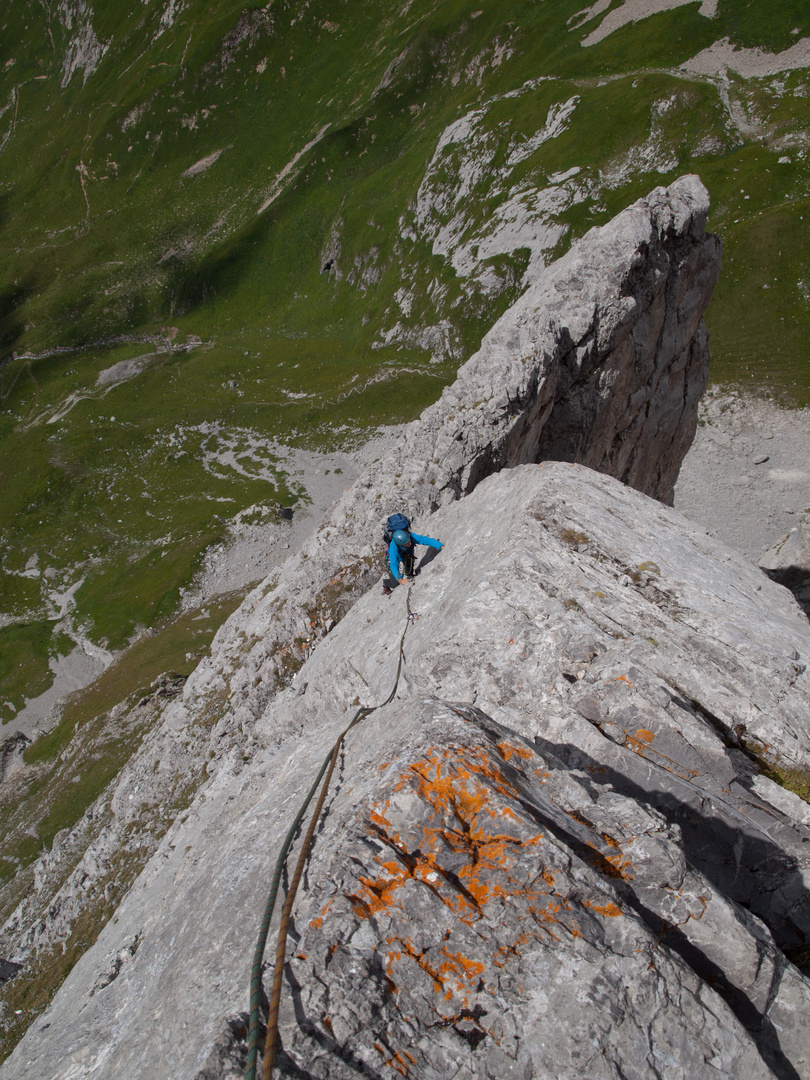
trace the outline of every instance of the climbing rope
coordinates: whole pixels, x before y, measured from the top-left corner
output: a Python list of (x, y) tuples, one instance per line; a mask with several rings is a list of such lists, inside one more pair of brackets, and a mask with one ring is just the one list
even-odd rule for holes
[(330, 782), (344, 739), (351, 729), (375, 711), (391, 702), (397, 690), (402, 667), (404, 642), (409, 626), (418, 616), (410, 610), (410, 590), (406, 594), (407, 615), (399, 643), (397, 670), (393, 687), (385, 701), (370, 707), (360, 707), (349, 724), (340, 735), (324, 761), (285, 838), (277, 860), (254, 955), (250, 986), (250, 1013), (247, 1066), (244, 1080), (255, 1080), (257, 1065), (259, 1038), (259, 1017), (262, 982), (262, 968), (267, 939), (283, 870), (293, 840), (319, 785), (323, 782), (316, 806), (312, 814), (283, 907), (278, 931), (273, 982), (269, 999), (268, 1017), (262, 1069), (262, 1080), (271, 1080), (276, 1052), (278, 1032), (278, 1018), (289, 921), (297, 889), (307, 860), (312, 839), (319, 820)]

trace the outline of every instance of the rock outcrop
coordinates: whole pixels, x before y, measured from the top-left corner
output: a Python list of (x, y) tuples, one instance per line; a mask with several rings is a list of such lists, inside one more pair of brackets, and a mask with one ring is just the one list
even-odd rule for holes
[[(408, 598), (418, 617), (405, 635), (405, 664), (397, 696), (349, 735), (296, 907), (282, 1010), (280, 1075), (459, 1077), (810, 1077), (810, 982), (795, 965), (810, 939), (810, 808), (760, 772), (757, 749), (810, 766), (810, 627), (790, 595), (726, 546), (697, 532), (679, 513), (584, 467), (551, 463), (503, 471), (433, 516), (430, 529), (448, 542), (444, 552), (424, 566)], [(0, 1071), (1, 1077), (88, 1076), (102, 1066), (112, 1076), (189, 1078), (239, 1076), (250, 957), (276, 848), (326, 750), (357, 704), (384, 700), (393, 682), (407, 609), (403, 587), (388, 599), (375, 589), (359, 601), (257, 722), (252, 759), (225, 761), (183, 823), (177, 822), (91, 951), (80, 960), (50, 1008)]]
[[(592, 230), (536, 281), (485, 337), (479, 351), (460, 369), (457, 381), (417, 420), (405, 427), (388, 453), (352, 485), (299, 556), (251, 596), (220, 640), (220, 659), (229, 652), (238, 658), (238, 669), (217, 662), (197, 673), (189, 693), (229, 693), (233, 715), (241, 726), (251, 725), (279, 684), (284, 684), (315, 640), (323, 635), (378, 575), (380, 526), (391, 511), (403, 510), (416, 520), (467, 494), (486, 476), (517, 464), (549, 460), (577, 461), (670, 504), (678, 469), (695, 433), (698, 403), (707, 381), (709, 356), (703, 315), (720, 270), (720, 241), (704, 232), (709, 196), (697, 176), (685, 176), (666, 189), (658, 188), (603, 227)], [(253, 645), (245, 650), (243, 633)]]
[(761, 567), (767, 571), (772, 579), (790, 589), (805, 612), (810, 616), (810, 509), (806, 509), (800, 516), (798, 524), (785, 536), (768, 550), (759, 561)]
[[(36, 1022), (2, 1075), (30, 1075), (68, 1059), (81, 1071), (106, 1055), (124, 1075), (194, 1076), (220, 1031), (223, 1016), (242, 1007), (243, 969), (264, 882), (264, 867), (253, 849), (258, 835), (243, 816), (242, 784), (264, 805), (270, 783), (274, 808), (283, 816), (347, 702), (365, 694), (342, 675), (334, 684), (351, 697), (335, 697), (326, 712), (309, 704), (327, 691), (306, 673), (329, 654), (334, 628), (380, 574), (380, 524), (391, 510), (406, 510), (419, 529), (430, 512), (450, 515), (493, 474), (545, 458), (579, 462), (666, 502), (692, 435), (709, 362), (702, 316), (719, 270), (719, 241), (703, 232), (708, 199), (697, 177), (688, 177), (641, 200), (603, 229), (594, 230), (542, 276), (488, 334), (457, 380), (348, 491), (303, 549), (253, 592), (217, 636), (209, 659), (201, 664), (131, 760), (74, 832), (93, 838), (83, 855), (65, 841), (35, 868), (32, 889), (2, 931), (9, 958), (20, 961), (47, 947), (59, 949), (95, 896), (122, 888), (119, 851), (127, 851), (127, 866), (140, 866), (158, 849), (128, 900), (136, 913), (107, 926), (98, 944), (80, 961), (44, 1022)], [(775, 711), (762, 710), (748, 683), (702, 693), (684, 643), (680, 668), (659, 677), (675, 679), (686, 710), (699, 708), (733, 745), (743, 738), (764, 755), (806, 765), (801, 708), (793, 704), (795, 737), (787, 738)], [(490, 562), (465, 553), (454, 535), (436, 570), (452, 562), (465, 577), (455, 583), (466, 607), (458, 611), (460, 641), (477, 634), (476, 580), (497, 568), (508, 575), (501, 548), (490, 552), (483, 533), (480, 550)], [(62, 1008), (79, 1012), (99, 1034), (111, 1019), (101, 1001), (118, 1001), (145, 948), (153, 982), (133, 990), (123, 1043), (87, 1033), (79, 1021), (74, 1042), (56, 1018)], [(654, 572), (637, 565), (657, 560), (650, 554), (623, 563), (625, 540), (610, 536), (605, 545), (626, 581), (601, 627), (608, 636), (621, 628), (625, 601), (636, 595), (636, 575), (654, 593)], [(431, 653), (444, 656), (445, 678), (427, 677), (419, 694), (475, 705), (493, 722), (521, 729), (489, 705), (482, 688), (447, 691), (452, 668), (466, 669), (456, 652), (445, 654), (433, 643)], [(141, 1046), (135, 1000), (159, 1000), (164, 993), (181, 1001), (186, 1036), (168, 1023), (173, 1047), (154, 1034)], [(179, 799), (202, 783), (202, 793), (161, 842)], [(799, 671), (763, 664), (758, 669), (770, 689)], [(282, 821), (266, 810), (260, 844), (264, 855)], [(212, 868), (227, 900), (225, 911), (211, 899)], [(565, 619), (577, 622), (581, 600), (566, 594)], [(646, 514), (666, 514), (662, 505), (632, 494)], [(383, 621), (371, 635), (384, 651), (391, 648)], [(789, 603), (773, 585), (773, 602), (790, 619)], [(785, 899), (778, 931), (784, 934), (793, 909)], [(294, 736), (314, 727), (318, 733), (301, 744)], [(205, 986), (192, 1005), (186, 988)], [(598, 722), (575, 713), (584, 731)], [(590, 475), (567, 464), (563, 476)], [(481, 678), (491, 670), (476, 652)], [(455, 535), (462, 519), (445, 518)], [(775, 870), (776, 891), (789, 888)], [(90, 998), (82, 980), (92, 971)], [(125, 941), (120, 932), (141, 923)], [(160, 867), (178, 875), (173, 885)], [(550, 589), (568, 588), (565, 576)], [(429, 530), (444, 529), (443, 516)]]

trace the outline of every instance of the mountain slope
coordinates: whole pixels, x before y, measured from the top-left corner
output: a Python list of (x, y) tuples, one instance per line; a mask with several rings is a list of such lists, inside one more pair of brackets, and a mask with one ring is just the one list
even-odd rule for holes
[[(810, 982), (787, 957), (801, 963), (810, 927), (806, 843), (810, 821), (805, 803), (762, 776), (753, 746), (768, 742), (768, 753), (810, 765), (807, 669), (810, 629), (791, 597), (730, 549), (702, 535), (673, 510), (582, 466), (554, 462), (502, 471), (423, 523), (447, 543), (408, 592), (366, 594), (250, 727), (252, 750), (227, 754), (187, 815), (174, 826), (91, 950), (78, 962), (55, 1001), (0, 1070), (4, 1080), (52, 1075), (90, 1076), (100, 1067), (133, 1077), (216, 1078), (237, 1075), (244, 1062), (244, 1019), (251, 954), (278, 845), (330, 744), (360, 704), (382, 702), (394, 684), (403, 629), (405, 661), (396, 697), (348, 736), (295, 909), (282, 1002), (279, 1076), (385, 1075), (386, 1063), (419, 1077), (618, 1077), (805, 1076)], [(224, 647), (213, 663), (224, 676), (232, 659)]]
[[(349, 444), (376, 422), (411, 419), (438, 394), (487, 329), (555, 254), (661, 179), (699, 168), (714, 197), (712, 227), (725, 235), (729, 256), (710, 321), (717, 373), (761, 377), (806, 394), (806, 38), (810, 29), (802, 4), (786, 4), (766, 17), (741, 0), (684, 4), (643, 17), (634, 5), (579, 10), (574, 3), (407, 3), (398, 8), (328, 3), (250, 5), (150, 2), (128, 12), (113, 4), (30, 2), (11, 7), (3, 16), (0, 100), (2, 203), (0, 424), (3, 540), (0, 585), (5, 719), (52, 679), (47, 660), (85, 642), (114, 651), (171, 615), (206, 550), (223, 535), (223, 522), (245, 508), (306, 498), (273, 452), (277, 440)], [(710, 52), (714, 42), (729, 39), (731, 52)]]
[[(247, 762), (258, 749), (258, 723), (276, 697), (291, 684), (311, 652), (314, 660), (352, 604), (380, 577), (379, 528), (387, 512), (404, 507), (418, 524), (431, 510), (475, 491), (489, 473), (543, 457), (583, 460), (665, 499), (693, 431), (708, 364), (703, 314), (720, 267), (719, 241), (703, 231), (709, 198), (693, 175), (650, 193), (604, 228), (594, 230), (538, 279), (496, 324), (443, 397), (392, 439), (379, 461), (368, 467), (301, 550), (254, 590), (216, 637), (211, 654), (187, 680), (167, 680), (75, 731), (70, 716), (31, 748), (1, 790), (8, 827), (5, 849), (17, 857), (16, 873), (0, 890), (4, 951), (26, 967), (3, 991), (9, 1013), (15, 1011), (7, 1045), (28, 1026), (107, 920), (172, 825), (185, 815), (199, 788), (208, 789), (233, 762)], [(129, 739), (128, 753), (93, 791), (85, 811), (80, 801), (110, 762), (110, 745)], [(773, 741), (770, 731), (751, 719), (749, 737), (763, 753)], [(55, 826), (61, 825), (49, 850), (38, 856), (30, 838)], [(569, 439), (572, 423), (588, 436), (575, 445)], [(293, 709), (275, 734), (299, 724)], [(459, 550), (461, 573), (469, 562)]]

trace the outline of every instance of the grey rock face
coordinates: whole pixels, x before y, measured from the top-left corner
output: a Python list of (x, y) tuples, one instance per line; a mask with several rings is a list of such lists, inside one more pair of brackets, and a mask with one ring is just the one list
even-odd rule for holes
[[(697, 177), (686, 177), (640, 201), (602, 229), (594, 230), (543, 275), (496, 325), (440, 401), (406, 429), (388, 453), (357, 480), (301, 551), (252, 593), (216, 637), (210, 658), (202, 663), (104, 797), (104, 830), (73, 863), (77, 868), (55, 892), (56, 868), (44, 861), (34, 889), (2, 928), (14, 959), (24, 960), (31, 950), (62, 941), (118, 851), (152, 853), (165, 825), (161, 808), (208, 773), (193, 813), (177, 823), (164, 842), (130, 896), (134, 914), (107, 926), (97, 946), (78, 964), (58, 1000), (83, 1010), (96, 1035), (49, 1051), (48, 1034), (36, 1024), (7, 1067), (14, 1076), (34, 1040), (43, 1039), (39, 1063), (94, 1062), (100, 1033), (111, 1021), (106, 1004), (91, 1023), (100, 1002), (118, 1002), (133, 1024), (153, 998), (184, 1000), (184, 1029), (167, 1022), (166, 1031), (108, 1050), (123, 1075), (147, 1075), (188, 1076), (204, 1066), (224, 1016), (242, 1009), (243, 955), (235, 955), (254, 935), (263, 882), (254, 854), (284, 827), (282, 817), (322, 751), (321, 739), (304, 751), (292, 737), (316, 723), (325, 725), (376, 684), (339, 664), (326, 682), (309, 679), (310, 665), (328, 662), (333, 629), (380, 575), (380, 526), (388, 512), (404, 510), (418, 529), (453, 541), (447, 554), (430, 566), (439, 574), (452, 556), (464, 574), (474, 566), (441, 516), (428, 524), (425, 516), (440, 506), (442, 515), (498, 470), (544, 458), (576, 459), (667, 501), (683, 454), (691, 440), (708, 361), (702, 317), (719, 269), (719, 241), (703, 234), (708, 198)], [(715, 686), (701, 698), (694, 664), (685, 645), (674, 675), (686, 704), (697, 700), (731, 740), (737, 723), (764, 751), (803, 761), (802, 740), (770, 739), (778, 723), (740, 692)], [(434, 644), (429, 647), (439, 666), (419, 692), (443, 700), (468, 701), (502, 723), (486, 704), (492, 666), (475, 646), (481, 686), (465, 688), (456, 654)], [(244, 823), (255, 816), (236, 794), (249, 759), (248, 789), (264, 800), (259, 763), (270, 772), (277, 801), (258, 834)], [(453, 585), (466, 600), (446, 641), (475, 641), (480, 623), (474, 580), (463, 576)], [(221, 852), (223, 843), (233, 845), (218, 879), (230, 902), (203, 914), (200, 897), (210, 897), (212, 879), (207, 851)], [(633, 564), (623, 562), (617, 610), (603, 613), (607, 634), (637, 591)], [(783, 931), (794, 910), (795, 895), (774, 867)], [(88, 1005), (81, 989), (85, 962), (99, 988)], [(502, 564), (504, 550), (481, 544), (489, 560), (475, 575)], [(163, 876), (161, 859), (195, 889), (189, 892)], [(574, 709), (564, 714), (585, 731), (597, 728)], [(370, 636), (385, 656), (388, 629), (378, 627)], [(787, 699), (789, 720), (801, 732), (801, 710)], [(565, 618), (577, 619), (577, 600), (566, 594)], [(137, 974), (147, 967), (158, 981), (147, 986)], [(374, 601), (395, 610), (402, 600), (378, 597)], [(223, 961), (223, 939), (228, 938), (233, 957)], [(185, 987), (206, 987), (191, 1002)], [(641, 577), (654, 593), (654, 573)], [(772, 668), (765, 665), (764, 682), (773, 683)], [(559, 656), (551, 666), (558, 682)]]
[[(550, 458), (583, 463), (670, 504), (679, 466), (694, 436), (698, 401), (706, 385), (709, 357), (703, 315), (720, 269), (720, 242), (704, 232), (709, 196), (697, 176), (686, 176), (636, 203), (603, 228), (593, 229), (545, 272), (484, 338), (480, 351), (461, 367), (457, 381), (416, 421), (406, 426), (387, 455), (365, 472), (339, 502), (301, 554), (255, 592), (218, 639), (218, 655), (189, 681), (188, 697), (222, 692), (226, 681), (239, 725), (251, 725), (279, 684), (285, 684), (308, 650), (300, 644), (320, 638), (379, 574), (380, 528), (389, 512), (404, 511), (419, 524), (419, 518), (472, 491), (482, 479), (503, 468)], [(246, 655), (242, 633), (253, 643)]]
[(416, 439), (433, 443), (434, 465), (423, 478), (417, 468), (404, 472), (403, 486), (419, 492), (421, 505), (430, 510), (472, 490), (481, 478), (506, 466), (549, 459), (579, 462), (609, 474), (670, 504), (680, 463), (694, 436), (698, 403), (708, 376), (707, 336), (702, 318), (720, 269), (720, 244), (716, 237), (703, 234), (709, 198), (698, 178), (690, 175), (636, 203), (604, 228), (592, 230), (561, 259), (552, 265), (484, 338), (481, 350), (461, 368), (458, 380), (422, 418)]
[(785, 536), (766, 552), (759, 561), (762, 568), (768, 571), (771, 578), (791, 590), (806, 614), (810, 617), (810, 508), (799, 516), (798, 524)]
[[(696, 874), (688, 871), (677, 831), (662, 816), (581, 773), (570, 773), (552, 753), (543, 754), (475, 709), (428, 699), (396, 711), (374, 726), (375, 754), (366, 756), (353, 789), (339, 848), (322, 854), (310, 871), (311, 891), (299, 908), (282, 1029), (281, 1075), (295, 1075), (296, 1066), (323, 1078), (383, 1074), (393, 1067), (418, 1077), (565, 1077), (773, 1075), (741, 1025), (756, 1012), (739, 990), (723, 1003), (704, 979), (716, 967), (680, 928), (689, 918), (716, 923), (710, 931), (735, 934), (743, 919)], [(763, 1005), (776, 972), (788, 1014), (809, 999), (802, 978), (770, 956), (760, 990)], [(734, 946), (737, 975), (759, 958), (750, 929)], [(656, 892), (665, 894), (665, 918), (649, 901)], [(774, 1037), (767, 1049), (781, 1062), (785, 1054)]]
[[(447, 545), (419, 574), (408, 598), (419, 618), (408, 627), (399, 693), (349, 735), (296, 905), (281, 1015), (281, 1076), (537, 1077), (810, 1077), (810, 982), (791, 961), (810, 940), (810, 813), (805, 803), (760, 775), (751, 746), (807, 767), (810, 762), (810, 626), (791, 597), (729, 548), (697, 533), (680, 514), (588, 468), (551, 463), (503, 471), (434, 515), (428, 525)], [(352, 609), (255, 723), (253, 758), (225, 760), (184, 821), (176, 823), (94, 947), (77, 964), (53, 1004), (0, 1071), (5, 1078), (108, 1075), (181, 1078), (237, 1076), (244, 1048), (236, 1018), (246, 1009), (250, 956), (278, 844), (323, 756), (357, 704), (384, 700), (392, 687), (407, 610), (405, 588), (388, 598), (370, 591)]]

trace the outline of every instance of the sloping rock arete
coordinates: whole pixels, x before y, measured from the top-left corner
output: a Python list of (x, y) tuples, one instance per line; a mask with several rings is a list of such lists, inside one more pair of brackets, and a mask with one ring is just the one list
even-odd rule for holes
[[(165, 783), (196, 754), (211, 758), (209, 778), (188, 812), (178, 818), (108, 924), (1, 1070), (0, 1078), (127, 1076), (218, 1079), (240, 1075), (251, 954), (276, 850), (327, 749), (356, 707), (384, 700), (393, 682), (407, 609), (405, 587), (387, 598), (378, 590), (380, 520), (398, 508), (447, 544), (408, 591), (412, 611), (398, 694), (348, 737), (294, 911), (281, 1015), (280, 1075), (317, 1077), (676, 1078), (810, 1077), (810, 984), (797, 965), (810, 937), (810, 808), (762, 774), (763, 759), (810, 769), (810, 626), (789, 593), (668, 507), (679, 464), (691, 441), (709, 364), (703, 314), (719, 271), (719, 241), (703, 232), (709, 198), (696, 177), (686, 177), (640, 201), (549, 268), (493, 329), (451, 387), (345, 495), (308, 546), (250, 596), (114, 786), (111, 824), (79, 863), (84, 888), (128, 831), (136, 833)], [(55, 919), (80, 893), (77, 875), (51, 902)], [(24, 904), (15, 915), (21, 952), (34, 941)]]

